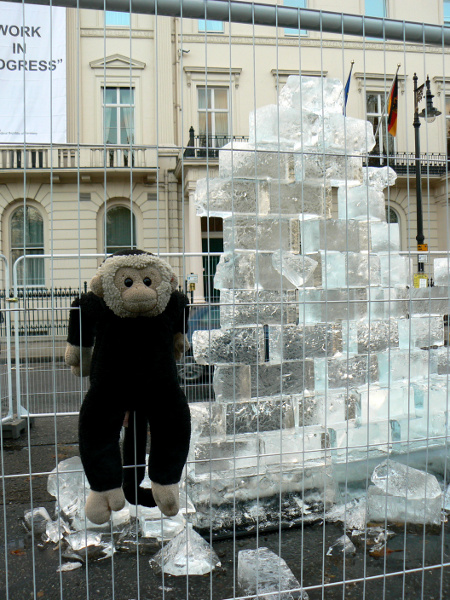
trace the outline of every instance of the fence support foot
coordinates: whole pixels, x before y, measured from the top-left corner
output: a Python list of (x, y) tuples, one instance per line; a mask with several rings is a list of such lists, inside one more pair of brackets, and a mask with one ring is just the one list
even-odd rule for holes
[(15, 418), (8, 422), (3, 423), (2, 425), (3, 439), (18, 439), (21, 435), (25, 433), (27, 429), (27, 424), (28, 418), (30, 421), (30, 427), (32, 427), (34, 422), (33, 418), (26, 417), (22, 418)]

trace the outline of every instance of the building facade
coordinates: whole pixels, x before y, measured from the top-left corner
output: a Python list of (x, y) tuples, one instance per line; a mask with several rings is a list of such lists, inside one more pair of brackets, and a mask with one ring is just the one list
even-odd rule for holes
[[(169, 255), (183, 282), (192, 272), (197, 278), (194, 300), (210, 299), (214, 294), (209, 280), (202, 275), (213, 272), (217, 258), (200, 255), (222, 251), (221, 220), (196, 216), (194, 195), (197, 179), (217, 176), (219, 148), (232, 141), (246, 140), (249, 134), (249, 114), (258, 107), (277, 102), (278, 92), (291, 74), (334, 78), (346, 82), (352, 65), (346, 115), (373, 122), (377, 145), (367, 158), (367, 164), (392, 166), (397, 172), (397, 184), (385, 192), (388, 218), (401, 224), (401, 250), (416, 250), (416, 190), (413, 75), (417, 73), (419, 85), (429, 76), (434, 105), (442, 114), (434, 123), (422, 123), (420, 133), (424, 234), (430, 250), (448, 251), (448, 177), (447, 158), (450, 105), (450, 71), (447, 48), (308, 31), (289, 29), (147, 15), (66, 9), (66, 142), (37, 144), (26, 138), (23, 143), (0, 143), (0, 241), (4, 260), (11, 266), (23, 253), (50, 257), (27, 260), (17, 271), (16, 283), (42, 287), (81, 286), (90, 277), (101, 255), (131, 245)], [(408, 0), (345, 0), (339, 7), (346, 13), (439, 24), (450, 21), (450, 3), (445, 0), (429, 0), (415, 4), (413, 16)], [(398, 121), (396, 137), (387, 134), (387, 99), (398, 67)], [(318, 10), (336, 10), (332, 0), (289, 0), (284, 4)], [(7, 285), (3, 268), (3, 288)]]

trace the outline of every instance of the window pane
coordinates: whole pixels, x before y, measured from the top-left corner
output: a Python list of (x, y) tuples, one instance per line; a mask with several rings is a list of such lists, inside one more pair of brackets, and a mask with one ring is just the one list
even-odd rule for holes
[(135, 218), (127, 207), (121, 206), (117, 206), (107, 210), (106, 225), (106, 250), (108, 253), (116, 251), (122, 248), (127, 248), (136, 247)]
[[(297, 8), (306, 8), (306, 0), (284, 0), (283, 4), (285, 6)], [(300, 30), (300, 32), (298, 28), (284, 28), (284, 35), (292, 35), (296, 36), (301, 35), (307, 35), (307, 30)]]
[(120, 144), (127, 144), (134, 143), (134, 137), (133, 114), (133, 108), (121, 108), (120, 114), (121, 118), (121, 124), (120, 122), (121, 132), (121, 137)]
[[(43, 221), (38, 211), (32, 207), (27, 207), (27, 218), (25, 226), (26, 242), (27, 248), (43, 248)], [(14, 213), (11, 220), (11, 246), (13, 249), (18, 248), (23, 248), (24, 244), (24, 207), (19, 207)]]
[(399, 223), (399, 218), (397, 213), (394, 209), (386, 207), (386, 219), (388, 223)]
[(134, 102), (134, 89), (126, 88), (120, 88), (120, 104), (123, 104), (132, 106)]
[(104, 92), (104, 100), (105, 104), (116, 104), (117, 102), (117, 88), (106, 88)]
[(378, 105), (378, 95), (371, 94), (367, 94), (367, 113), (370, 114), (378, 114), (379, 110)]
[(117, 135), (117, 108), (113, 107), (106, 107), (104, 112), (105, 116), (105, 140), (107, 144), (118, 144)]
[(382, 18), (386, 17), (386, 5), (385, 0), (365, 0), (365, 15), (368, 16), (378, 17)]
[(105, 14), (105, 25), (110, 26), (116, 25), (121, 26), (130, 26), (130, 13), (126, 12), (106, 11)]
[(448, 0), (444, 0), (443, 4), (444, 20), (444, 24), (446, 25), (450, 25), (450, 1)]
[(226, 113), (216, 113), (215, 118), (215, 134), (219, 136), (223, 136), (228, 134), (228, 114)]
[(207, 21), (203, 20), (198, 20), (198, 32), (224, 32), (224, 25), (222, 21), (208, 20)]
[(228, 89), (224, 88), (217, 88), (216, 87), (214, 96), (215, 104), (215, 108), (218, 109), (222, 109), (227, 110), (228, 108)]

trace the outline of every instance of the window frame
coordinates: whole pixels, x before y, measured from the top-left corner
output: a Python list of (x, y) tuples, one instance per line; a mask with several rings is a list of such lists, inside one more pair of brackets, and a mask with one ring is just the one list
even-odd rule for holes
[(212, 20), (198, 19), (197, 23), (198, 33), (223, 33), (225, 32), (224, 22), (222, 21)]
[[(13, 206), (8, 217), (9, 251), (11, 259), (11, 264), (14, 265), (15, 261), (22, 256), (34, 256), (45, 255), (45, 219), (41, 209), (27, 201), (27, 202)], [(32, 245), (27, 243), (27, 232), (25, 232), (25, 239), (23, 245), (13, 246), (13, 221), (16, 214), (21, 210), (27, 213), (31, 210), (35, 212), (39, 216), (41, 229), (42, 244), (34, 244)], [(28, 280), (30, 276), (29, 265), (26, 272), (27, 281), (24, 280), (23, 267), (17, 269), (17, 285), (21, 288), (45, 288), (46, 283), (45, 270), (45, 264), (42, 258), (42, 261), (34, 260), (28, 265), (35, 263), (37, 265), (41, 264), (41, 267), (37, 266), (36, 269), (38, 272), (35, 282), (29, 284)], [(20, 221), (23, 223), (23, 216)], [(25, 261), (21, 261), (23, 266)]]
[[(130, 12), (112, 11), (105, 11), (105, 27), (131, 27), (131, 16)], [(114, 22), (114, 20), (122, 21), (124, 22)], [(122, 17), (119, 19), (118, 17)]]
[[(135, 86), (117, 85), (112, 85), (106, 84), (102, 86), (101, 93), (102, 99), (103, 141), (106, 145), (117, 146), (130, 146), (135, 144), (136, 118), (135, 114), (136, 108), (136, 101), (135, 103), (136, 91)], [(116, 123), (117, 139), (120, 141), (113, 142), (106, 142), (106, 116), (108, 108), (116, 109)], [(120, 126), (121, 122), (121, 111), (125, 108), (131, 109), (131, 134), (132, 140), (122, 144), (120, 140), (122, 129)], [(121, 103), (120, 98), (120, 90), (123, 89), (130, 90), (132, 94), (132, 98), (131, 103)], [(116, 90), (116, 103), (106, 103), (106, 90)]]
[[(295, 28), (284, 28), (283, 32), (285, 36), (292, 37), (304, 37), (309, 35), (308, 31), (303, 29)], [(307, 8), (307, 0), (283, 0), (283, 6), (302, 9)]]
[[(387, 0), (364, 0), (364, 15), (369, 17), (384, 18), (388, 18), (388, 7)], [(368, 3), (376, 3), (382, 4), (382, 11), (371, 10), (367, 10)]]
[[(105, 254), (111, 254), (114, 252), (131, 248), (135, 249), (138, 248), (137, 239), (138, 236), (137, 231), (137, 220), (135, 212), (130, 206), (127, 206), (125, 202), (120, 202), (109, 205), (106, 209), (103, 219), (104, 219), (103, 228), (103, 239), (104, 237), (103, 249)], [(116, 210), (119, 209), (124, 209), (129, 211), (129, 213), (132, 217), (133, 230), (132, 233), (130, 227), (130, 244), (126, 245), (108, 245), (108, 215), (112, 210)]]
[[(396, 137), (390, 136), (387, 130), (387, 119), (388, 115), (387, 110), (387, 104), (390, 90), (386, 91), (374, 90), (367, 89), (366, 92), (366, 102), (365, 106), (366, 112), (366, 119), (371, 122), (371, 117), (379, 119), (378, 120), (377, 128), (374, 127), (374, 133), (376, 144), (374, 148), (369, 152), (369, 156), (374, 155), (375, 157), (379, 157), (379, 163), (384, 165), (384, 158), (388, 156), (394, 158), (396, 154)], [(377, 112), (369, 112), (368, 107), (368, 102), (369, 96), (373, 96), (377, 97)], [(386, 142), (392, 144), (392, 151), (388, 146), (385, 152), (385, 146)], [(384, 96), (384, 107), (382, 101)], [(379, 143), (381, 139), (382, 144)]]
[[(227, 144), (231, 136), (230, 135), (230, 87), (226, 85), (204, 85), (196, 85), (197, 95), (197, 113), (198, 135), (203, 136), (209, 140), (216, 140), (216, 114), (227, 114), (227, 132), (223, 135)], [(226, 109), (220, 109), (215, 107), (215, 90), (226, 90), (227, 104)], [(205, 122), (208, 123), (208, 115), (211, 115), (211, 130), (206, 130), (202, 133), (200, 126), (200, 115), (205, 113)], [(200, 109), (200, 90), (205, 90), (205, 109)], [(208, 91), (211, 91), (211, 108), (208, 108)], [(212, 145), (208, 145), (208, 147), (219, 147), (215, 143)]]

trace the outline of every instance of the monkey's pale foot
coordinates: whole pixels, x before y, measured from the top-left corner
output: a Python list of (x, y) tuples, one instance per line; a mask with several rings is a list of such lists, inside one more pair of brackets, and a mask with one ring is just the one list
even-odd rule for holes
[(179, 484), (161, 485), (152, 481), (152, 492), (156, 504), (163, 514), (167, 516), (175, 516), (179, 510)]
[(103, 492), (99, 492), (91, 490), (86, 501), (85, 510), (86, 517), (93, 523), (100, 525), (108, 521), (112, 511), (117, 511), (122, 509), (125, 504), (125, 498), (122, 488), (116, 488)]

